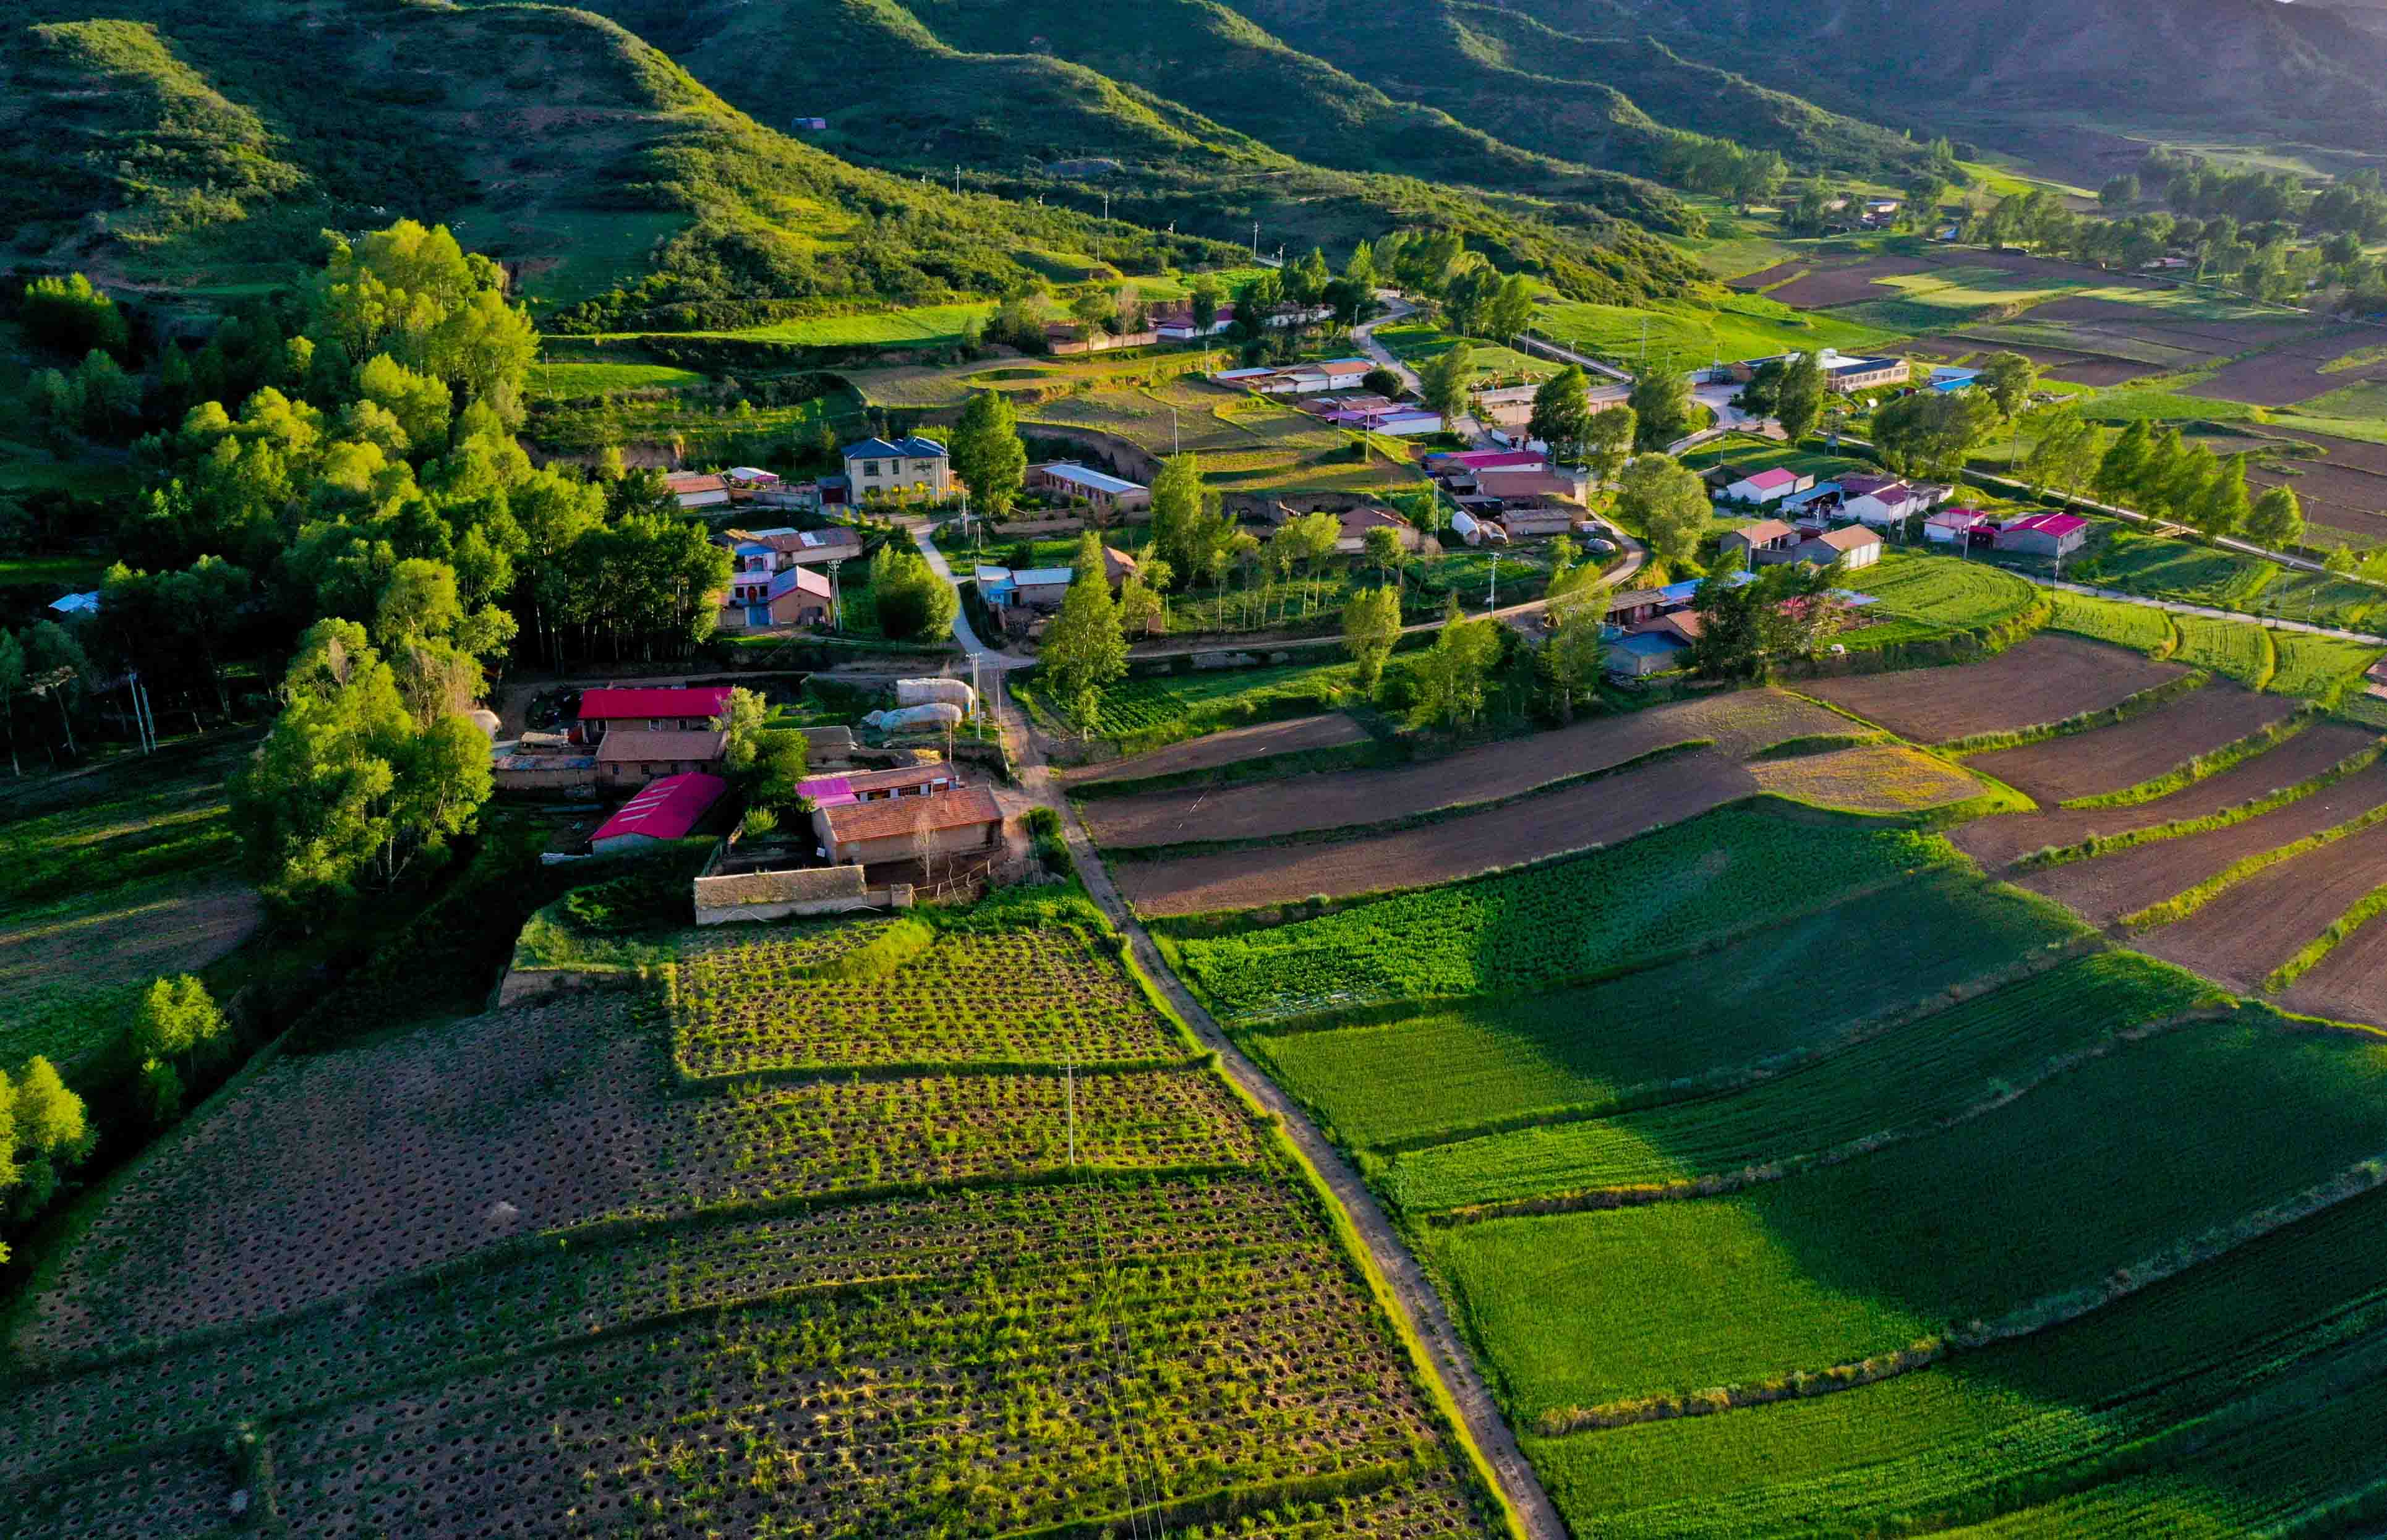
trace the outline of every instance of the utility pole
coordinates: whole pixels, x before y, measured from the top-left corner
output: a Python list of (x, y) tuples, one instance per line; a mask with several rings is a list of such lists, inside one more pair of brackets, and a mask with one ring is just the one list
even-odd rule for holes
[(1253, 223), (1252, 251), (1255, 260), (1259, 257), (1259, 235), (1260, 228), (1259, 221), (1256, 219)]

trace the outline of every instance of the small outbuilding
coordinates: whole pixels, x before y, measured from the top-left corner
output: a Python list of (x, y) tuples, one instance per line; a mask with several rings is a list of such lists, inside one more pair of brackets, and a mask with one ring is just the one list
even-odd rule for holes
[(1724, 488), (1722, 496), (1727, 500), (1763, 505), (1810, 489), (1816, 484), (1812, 473), (1800, 473), (1785, 467), (1774, 467), (1730, 483)]
[(2084, 546), (2090, 521), (2079, 515), (2048, 511), (2011, 521), (2001, 526), (1994, 542), (1998, 549), (2060, 559), (2077, 553)]
[(1818, 565), (1827, 565), (1836, 561), (1843, 561), (1851, 569), (1869, 566), (1880, 561), (1883, 549), (1880, 536), (1868, 528), (1858, 525), (1830, 531), (1806, 539), (1796, 548), (1796, 559)]
[(692, 773), (658, 779), (629, 799), (590, 838), (591, 850), (600, 854), (687, 838), (727, 791), (726, 782), (711, 774)]
[(1750, 564), (1760, 564), (1771, 560), (1787, 562), (1798, 538), (1797, 531), (1788, 524), (1776, 520), (1762, 520), (1725, 532), (1719, 539), (1720, 551), (1727, 558), (1745, 554)]
[(724, 729), (709, 727), (690, 730), (619, 727), (608, 733), (596, 751), (597, 778), (600, 785), (618, 786), (650, 783), (660, 778), (692, 773), (710, 773), (721, 766), (727, 734)]

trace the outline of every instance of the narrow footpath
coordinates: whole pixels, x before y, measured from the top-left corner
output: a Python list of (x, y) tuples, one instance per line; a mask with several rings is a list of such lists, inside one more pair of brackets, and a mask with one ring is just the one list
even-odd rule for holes
[[(1125, 938), (1136, 960), (1239, 1086), (1282, 1124), (1284, 1130), (1318, 1171), (1350, 1220), (1429, 1356), (1430, 1366), (1464, 1420), (1468, 1433), (1492, 1467), (1505, 1494), (1524, 1520), (1529, 1540), (1566, 1540), (1568, 1531), (1522, 1452), (1431, 1282), (1363, 1180), (1301, 1108), (1242, 1052), (1168, 967), (1147, 930), (1118, 890), (1068, 798), (1050, 770), (1042, 740), (1013, 703), (1004, 675), (1034, 660), (989, 647), (958, 612), (954, 625), (954, 640), (992, 676), (990, 706), (1014, 753), (1022, 786), (1035, 802), (1058, 813), (1067, 844), (1090, 897)], [(953, 574), (924, 524), (913, 527), (915, 541), (930, 566), (950, 581)]]

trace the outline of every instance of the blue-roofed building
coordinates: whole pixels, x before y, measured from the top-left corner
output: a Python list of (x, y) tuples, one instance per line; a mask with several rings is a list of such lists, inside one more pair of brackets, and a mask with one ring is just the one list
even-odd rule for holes
[(899, 499), (941, 502), (952, 494), (950, 458), (945, 445), (935, 440), (913, 435), (895, 441), (874, 437), (845, 446), (842, 454), (851, 499), (855, 503)]
[(1673, 631), (1645, 631), (1626, 636), (1612, 645), (1605, 655), (1609, 673), (1628, 677), (1644, 677), (1682, 668), (1686, 661), (1690, 644), (1679, 634)]
[(1938, 394), (1954, 394), (1972, 388), (1979, 377), (1979, 370), (1943, 365), (1934, 367), (1926, 386)]

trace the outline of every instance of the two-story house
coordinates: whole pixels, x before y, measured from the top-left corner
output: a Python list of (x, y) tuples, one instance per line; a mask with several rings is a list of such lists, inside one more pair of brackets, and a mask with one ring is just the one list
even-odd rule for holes
[(942, 500), (952, 493), (951, 462), (946, 446), (934, 440), (914, 435), (891, 442), (876, 436), (847, 446), (842, 452), (852, 501), (858, 504), (903, 497), (920, 500)]

